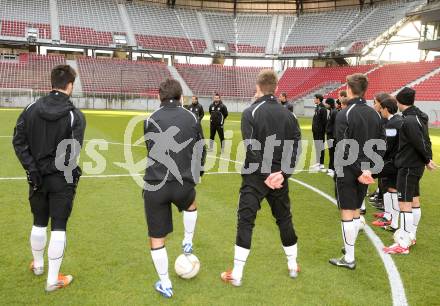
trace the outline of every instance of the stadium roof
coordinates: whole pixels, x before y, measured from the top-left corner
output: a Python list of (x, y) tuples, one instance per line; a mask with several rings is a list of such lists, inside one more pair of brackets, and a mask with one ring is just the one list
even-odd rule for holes
[(387, 0), (303, 0), (259, 0), (255, 1), (249, 0), (219, 0), (221, 1), (212, 0), (144, 0), (144, 2), (158, 3), (171, 6), (175, 5), (177, 7), (188, 7), (202, 9), (227, 11), (230, 12), (239, 12), (284, 13), (290, 13), (313, 12), (331, 10), (339, 8), (356, 7), (366, 6), (374, 3), (385, 2)]

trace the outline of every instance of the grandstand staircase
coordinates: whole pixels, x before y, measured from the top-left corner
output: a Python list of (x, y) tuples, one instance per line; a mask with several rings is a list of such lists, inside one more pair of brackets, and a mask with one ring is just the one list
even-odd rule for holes
[(440, 67), (439, 67), (435, 69), (427, 74), (426, 74), (419, 78), (403, 86), (391, 94), (394, 95), (395, 95), (401, 90), (405, 87), (411, 87), (411, 88), (423, 82), (437, 74), (440, 74)]
[(61, 38), (60, 34), (60, 30), (58, 12), (57, 0), (51, 0), (49, 1), (50, 15), (50, 19), (51, 35), (52, 41), (59, 42)]
[(213, 41), (210, 33), (209, 32), (208, 23), (207, 25), (206, 20), (203, 15), (200, 11), (197, 11), (196, 14), (197, 14), (197, 18), (201, 27), (201, 31), (203, 35), (204, 39), (206, 43), (208, 53), (214, 53), (215, 51)]
[(77, 73), (78, 71), (76, 79), (74, 83), (73, 90), (73, 94), (78, 95), (82, 94), (83, 92), (82, 86), (81, 77), (79, 73), (79, 68), (77, 63), (76, 60), (66, 60), (66, 64), (70, 65)]
[(275, 14), (272, 18), (271, 26), (267, 43), (265, 51), (266, 54), (275, 54), (274, 49), (274, 45), (277, 29), (277, 19), (278, 19), (276, 15)]
[(180, 82), (183, 91), (183, 95), (188, 97), (193, 96), (193, 92), (192, 91), (189, 87), (185, 81), (174, 66), (167, 66), (168, 69), (170, 73), (173, 78), (174, 79)]
[(278, 54), (280, 53), (281, 37), (283, 28), (284, 20), (284, 16), (280, 15), (276, 17), (278, 18), (277, 19), (276, 30), (273, 43), (273, 54)]
[(134, 33), (130, 18), (127, 11), (126, 7), (124, 3), (119, 3), (117, 4), (119, 15), (124, 26), (126, 34), (127, 34), (127, 40), (128, 46), (133, 46), (131, 47), (137, 46), (137, 42)]

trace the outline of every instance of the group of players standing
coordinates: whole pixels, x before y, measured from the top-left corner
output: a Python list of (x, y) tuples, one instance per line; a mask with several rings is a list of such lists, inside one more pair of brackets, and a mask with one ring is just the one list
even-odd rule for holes
[[(353, 126), (352, 131), (358, 129), (370, 132), (378, 118), (386, 143), (386, 150), (381, 154), (383, 158), (383, 169), (370, 177), (378, 180), (378, 189), (383, 197), (383, 212), (373, 214), (378, 219), (371, 223), (395, 234), (395, 243), (383, 249), (386, 254), (409, 254), (410, 246), (415, 245), (417, 228), (421, 218), (420, 197), (420, 183), (425, 167), (429, 170), (437, 168), (432, 159), (432, 150), (428, 127), (428, 116), (415, 106), (415, 91), (410, 88), (404, 88), (394, 97), (387, 93), (379, 93), (375, 95), (373, 108), (369, 112), (373, 109), (379, 116), (370, 115), (369, 120), (365, 114), (359, 118), (355, 118), (355, 111), (361, 109), (352, 101), (347, 99), (347, 91), (341, 91), (335, 107), (335, 99), (327, 98), (325, 102), (322, 95), (315, 95), (315, 111), (312, 127), (317, 155), (317, 163), (310, 168), (316, 171), (325, 171), (324, 160), (324, 140), (326, 135), (330, 161), (327, 172), (330, 176), (335, 177), (335, 148), (343, 133), (350, 132), (350, 128), (346, 130), (341, 130), (338, 121), (347, 121), (343, 126)], [(366, 196), (366, 185), (360, 184), (358, 203), (356, 207), (360, 210), (347, 220), (347, 215), (343, 212), (346, 207), (346, 198), (351, 195), (346, 193), (348, 189), (343, 180), (336, 175), (335, 179), (336, 187), (336, 194), (341, 211), (343, 236), (344, 240), (343, 256), (340, 260), (334, 259), (329, 262), (336, 265), (354, 269), (356, 265), (354, 259), (354, 246), (359, 228), (359, 214), (365, 214), (366, 210), (363, 197)], [(349, 223), (353, 220), (354, 226)], [(396, 113), (401, 110), (401, 115)]]
[[(27, 173), (30, 188), (29, 197), (34, 222), (30, 237), (33, 259), (30, 268), (36, 276), (44, 273), (44, 254), (47, 238), (46, 229), (50, 218), (52, 230), (48, 253), (49, 267), (46, 291), (53, 291), (68, 286), (74, 278), (70, 275), (58, 274), (64, 254), (67, 221), (71, 212), (76, 189), (81, 173), (79, 166), (73, 170), (73, 180), (66, 177), (57, 165), (77, 157), (70, 146), (63, 152), (58, 152), (58, 145), (66, 139), (71, 139), (82, 145), (85, 127), (84, 115), (69, 101), (77, 74), (69, 65), (54, 67), (51, 77), (53, 92), (26, 107), (18, 119), (13, 138), (14, 151)], [(279, 102), (275, 96), (278, 82), (277, 75), (271, 70), (262, 70), (257, 77), (255, 100), (242, 114), (241, 127), (246, 156), (243, 168), (237, 213), (237, 228), (233, 269), (222, 273), (220, 279), (235, 286), (241, 286), (244, 268), (250, 252), (253, 229), (262, 200), (266, 197), (278, 227), (290, 277), (296, 278), (300, 270), (297, 260), (298, 249), (297, 238), (292, 221), (288, 179), (294, 170), (299, 153), (301, 131), (292, 106), (283, 93)], [(160, 84), (159, 97), (162, 105), (145, 120), (144, 130), (149, 157), (144, 178), (145, 184), (156, 188), (144, 188), (143, 197), (153, 264), (160, 279), (154, 288), (167, 299), (174, 295), (168, 272), (168, 257), (165, 245), (166, 236), (173, 231), (171, 204), (175, 204), (183, 214), (184, 236), (181, 249), (185, 255), (193, 253), (193, 238), (197, 221), (196, 184), (204, 173), (203, 166), (207, 155), (200, 122), (204, 115), (203, 108), (194, 96), (190, 107), (181, 107), (182, 87), (177, 80), (167, 80)], [(396, 189), (400, 206), (401, 229), (415, 242), (415, 233), (420, 217), (419, 183), (424, 167), (434, 170), (426, 117), (414, 104), (414, 90), (403, 89), (395, 99), (390, 96), (376, 103), (382, 117), (366, 103), (364, 96), (368, 86), (367, 76), (360, 74), (347, 76), (347, 98), (341, 97), (343, 108), (338, 112), (330, 111), (331, 124), (324, 130), (336, 144), (353, 139), (362, 149), (370, 140), (385, 139), (383, 125), (385, 120), (387, 147), (385, 155), (385, 170), (378, 174), (393, 200)], [(360, 209), (370, 183), (374, 182), (373, 175), (363, 164), (372, 162), (361, 148), (352, 164), (341, 166), (335, 177), (337, 198), (339, 203), (345, 256), (330, 260), (331, 264), (352, 269), (356, 267), (354, 248), (360, 225)], [(218, 132), (223, 146), (223, 124), (229, 112), (217, 94), (209, 110), (211, 116), (209, 149), (213, 148), (214, 135)], [(409, 253), (408, 246), (396, 244), (384, 250), (389, 253)], [(277, 145), (266, 145), (272, 154), (266, 154), (265, 144), (275, 135)], [(402, 119), (395, 120), (397, 107), (403, 112)], [(342, 146), (344, 160), (348, 158), (348, 146)], [(322, 108), (318, 102), (317, 115), (324, 117)], [(178, 171), (170, 171), (169, 159)], [(162, 161), (159, 153), (165, 148), (166, 153)], [(171, 139), (167, 136), (170, 131), (177, 131)], [(378, 147), (375, 153), (383, 155)]]

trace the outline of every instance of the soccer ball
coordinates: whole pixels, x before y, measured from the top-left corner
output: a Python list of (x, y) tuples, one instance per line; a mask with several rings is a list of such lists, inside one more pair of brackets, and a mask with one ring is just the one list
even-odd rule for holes
[(366, 222), (364, 216), (361, 215), (360, 218), (360, 225), (359, 230), (364, 230)]
[(412, 243), (411, 239), (410, 234), (405, 231), (402, 229), (398, 229), (394, 234), (393, 236), (395, 243), (399, 244), (401, 247), (408, 248), (411, 244)]
[(198, 273), (200, 269), (200, 262), (198, 258), (193, 254), (187, 254), (189, 255), (181, 254), (182, 255), (178, 256), (175, 262), (175, 268), (176, 274), (182, 278), (186, 279), (190, 279), (196, 276)]

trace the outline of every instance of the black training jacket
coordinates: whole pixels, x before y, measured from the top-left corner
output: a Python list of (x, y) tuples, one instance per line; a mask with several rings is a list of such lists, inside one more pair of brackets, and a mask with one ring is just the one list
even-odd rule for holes
[[(366, 156), (364, 150), (364, 146), (366, 142), (373, 139), (384, 140), (385, 137), (381, 122), (381, 118), (377, 112), (374, 109), (367, 105), (366, 100), (359, 98), (354, 98), (349, 101), (347, 107), (337, 113), (335, 124), (335, 139), (337, 144), (343, 140), (353, 140), (357, 142), (359, 147), (359, 153), (355, 162), (350, 165), (344, 167), (344, 174), (348, 173), (358, 178), (362, 173), (361, 163), (366, 162), (371, 163), (371, 159)], [(337, 154), (339, 149), (344, 149), (344, 159), (347, 159), (349, 146), (343, 148), (336, 146)], [(385, 151), (374, 149), (376, 153), (383, 157)]]
[[(41, 98), (26, 107), (19, 117), (17, 121), (12, 142), (16, 154), (24, 169), (29, 172), (37, 171), (43, 176), (50, 174), (61, 172), (56, 168), (56, 158), (63, 158), (63, 162), (67, 163), (69, 159), (77, 157), (72, 155), (70, 146), (67, 147), (66, 151), (58, 152), (59, 156), (56, 156), (58, 144), (65, 139), (74, 139), (78, 141), (82, 147), (86, 123), (85, 118), (81, 111), (76, 108), (70, 100), (70, 97), (58, 91), (52, 91), (49, 95)], [(81, 173), (80, 168), (77, 166), (77, 175)]]
[(327, 139), (334, 139), (334, 133), (335, 129), (334, 129), (336, 117), (337, 113), (338, 115), (338, 110), (334, 108), (332, 108), (329, 110), (329, 114), (327, 122), (326, 129)]
[(223, 126), (224, 122), (228, 115), (228, 111), (226, 106), (220, 101), (219, 104), (212, 103), (209, 107), (209, 112), (211, 116), (210, 120), (211, 124), (211, 125), (218, 126)]
[(161, 107), (151, 114), (149, 118), (145, 120), (144, 131), (148, 153), (148, 158), (146, 172), (144, 178), (145, 181), (178, 181), (182, 183), (185, 181), (194, 183), (198, 182), (206, 156), (206, 149), (203, 140), (203, 132), (200, 124), (197, 118), (192, 112), (181, 106), (180, 101), (176, 100), (170, 100), (161, 103)]
[(403, 122), (399, 135), (399, 146), (395, 161), (396, 167), (401, 168), (422, 167), (429, 163), (432, 158), (432, 149), (428, 129), (428, 116), (414, 105), (402, 112)]
[(195, 115), (198, 119), (200, 122), (203, 119), (204, 115), (204, 111), (203, 107), (200, 103), (192, 104), (192, 103), (186, 107), (188, 108), (187, 109), (193, 113), (195, 114)]
[[(273, 95), (266, 95), (256, 100), (252, 105), (245, 109), (242, 115), (241, 126), (242, 136), (245, 143), (246, 155), (244, 168), (248, 169), (251, 163), (258, 164), (258, 169), (254, 174), (260, 175), (265, 178), (271, 173), (283, 170), (285, 177), (291, 176), (295, 165), (301, 138), (301, 133), (299, 125), (295, 115), (279, 104)], [(277, 146), (275, 146), (272, 154), (264, 156), (264, 151), (267, 137), (271, 137), (282, 142)], [(252, 146), (256, 139), (261, 145), (260, 149), (256, 145)], [(290, 144), (284, 142), (287, 140), (294, 140)], [(265, 167), (268, 171), (263, 171)], [(243, 168), (242, 174), (245, 173)], [(291, 170), (286, 169), (291, 168)]]
[(312, 122), (312, 131), (314, 135), (325, 135), (327, 122), (327, 110), (323, 104), (324, 103), (321, 103), (317, 105), (316, 104), (315, 111)]
[(387, 148), (384, 157), (384, 161), (394, 161), (398, 151), (399, 141), (399, 132), (401, 128), (403, 123), (403, 118), (399, 115), (395, 114), (389, 119), (387, 121), (384, 126), (385, 130)]
[(293, 104), (287, 101), (285, 102), (281, 102), (281, 105), (287, 109), (291, 112), (293, 113), (294, 112), (294, 108)]

